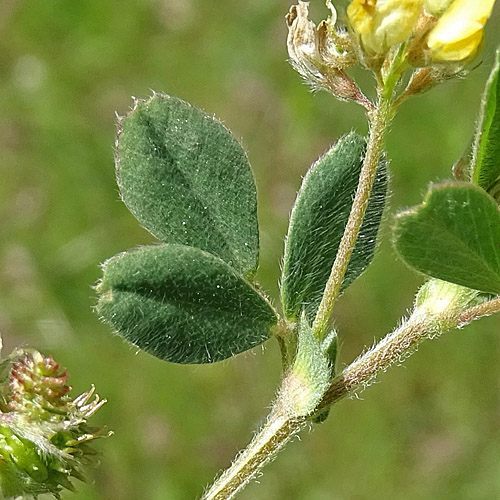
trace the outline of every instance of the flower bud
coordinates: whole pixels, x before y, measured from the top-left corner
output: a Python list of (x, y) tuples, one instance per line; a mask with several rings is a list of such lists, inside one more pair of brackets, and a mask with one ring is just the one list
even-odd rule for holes
[(105, 402), (97, 397), (91, 402), (94, 388), (73, 400), (67, 395), (71, 389), (67, 384), (68, 376), (52, 358), (45, 357), (36, 351), (17, 351), (0, 365), (2, 372), (0, 382), (0, 478), (1, 499), (31, 498), (43, 494), (51, 494), (58, 499), (63, 488), (74, 490), (69, 478), (84, 479), (85, 468), (96, 463), (96, 453), (88, 444), (91, 440), (110, 435), (101, 428), (87, 427), (87, 421)]
[[(484, 27), (491, 14), (495, 0), (456, 0), (451, 3), (428, 36), (427, 41), (431, 59), (438, 62), (446, 62), (465, 61), (475, 57), (482, 44), (484, 33)], [(433, 4), (430, 8), (438, 7), (437, 4), (447, 2), (427, 2)]]
[(384, 56), (391, 47), (408, 39), (412, 32), (415, 23), (422, 10), (422, 0), (353, 0), (347, 8), (347, 13), (350, 24), (355, 33), (360, 37), (361, 44), (368, 55), (375, 56)]

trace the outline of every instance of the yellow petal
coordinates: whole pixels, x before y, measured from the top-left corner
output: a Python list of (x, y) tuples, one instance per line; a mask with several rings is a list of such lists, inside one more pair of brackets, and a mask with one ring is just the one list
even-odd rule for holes
[(373, 28), (373, 12), (375, 7), (365, 0), (353, 0), (347, 9), (347, 14), (352, 27), (359, 34), (364, 35), (371, 32)]
[(386, 53), (389, 48), (407, 39), (412, 31), (416, 20), (422, 9), (423, 0), (353, 0), (346, 11), (353, 30), (360, 35), (363, 46), (367, 52), (373, 55)]
[(484, 26), (491, 14), (495, 0), (455, 0), (443, 15), (429, 35), (427, 44), (430, 49), (432, 58), (437, 61), (459, 61), (474, 56), (480, 45), (483, 38), (483, 32)]

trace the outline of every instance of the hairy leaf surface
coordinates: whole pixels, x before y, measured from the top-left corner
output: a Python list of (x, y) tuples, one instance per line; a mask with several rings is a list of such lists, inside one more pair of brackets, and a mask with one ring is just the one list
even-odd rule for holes
[(395, 248), (406, 263), (417, 270), (432, 277), (485, 292), (500, 294), (500, 214), (495, 200), (480, 188), (472, 184), (456, 183), (432, 187), (421, 205), (399, 215), (395, 229)]
[(158, 94), (147, 101), (137, 101), (132, 112), (120, 121), (116, 150), (117, 179), (123, 201), (142, 225), (162, 242), (178, 243), (199, 248), (218, 256), (244, 275), (252, 275), (257, 268), (259, 245), (255, 184), (246, 154), (240, 145), (219, 121), (180, 99)]
[[(299, 319), (302, 309), (306, 311), (309, 321), (313, 321), (327, 281), (348, 219), (359, 178), (366, 147), (365, 139), (353, 132), (344, 137), (313, 165), (305, 176), (294, 207), (291, 216), (285, 250), (281, 283), (281, 295), (284, 309), (288, 318)], [(378, 230), (385, 202), (387, 187), (387, 174), (385, 162), (381, 161), (363, 225), (341, 288), (342, 292), (365, 270), (373, 258)]]
[(276, 323), (275, 314), (266, 300), (228, 265), (216, 256), (195, 248), (176, 244), (143, 247), (120, 254), (109, 260), (103, 265), (104, 277), (97, 289), (101, 296), (97, 308), (102, 320), (112, 324), (121, 336), (147, 352), (163, 360), (179, 363), (208, 363), (222, 360), (261, 344), (270, 336), (270, 328)]
[(482, 102), (482, 106), (478, 132), (476, 138), (473, 177), (473, 181), (484, 189), (489, 190), (500, 176), (500, 80), (499, 76), (500, 70), (500, 50), (497, 50), (495, 63), (486, 87)]

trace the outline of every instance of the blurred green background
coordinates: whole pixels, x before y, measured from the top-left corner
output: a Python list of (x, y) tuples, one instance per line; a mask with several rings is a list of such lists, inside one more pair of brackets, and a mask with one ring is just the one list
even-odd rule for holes
[[(122, 250), (152, 241), (119, 200), (113, 168), (114, 112), (125, 113), (131, 104), (131, 96), (147, 97), (153, 89), (182, 97), (222, 119), (248, 149), (259, 189), (261, 233), (260, 281), (272, 296), (277, 297), (277, 279), (288, 215), (305, 169), (339, 136), (353, 128), (366, 133), (366, 124), (362, 109), (308, 91), (286, 61), (286, 1), (130, 0), (115, 1), (89, 0), (2, 0), (0, 7), (0, 326), (7, 354), (14, 346), (33, 346), (52, 355), (70, 370), (75, 393), (84, 392), (92, 382), (109, 402), (94, 419), (116, 431), (112, 438), (99, 444), (104, 456), (91, 485), (78, 484), (78, 493), (63, 497), (84, 500), (193, 500), (219, 469), (227, 466), (265, 416), (279, 381), (280, 361), (276, 342), (214, 366), (180, 366), (163, 363), (126, 345), (99, 322), (92, 310), (96, 297), (92, 287), (100, 277), (99, 263)], [(238, 498), (286, 500), (443, 499), (500, 499), (500, 319), (493, 317), (423, 345), (404, 367), (393, 368), (358, 399), (341, 401), (326, 422), (294, 443)], [(336, 308), (336, 323), (341, 333), (340, 366), (348, 363), (366, 346), (393, 328), (411, 305), (414, 292), (422, 280), (398, 262), (389, 243), (391, 218), (396, 210), (420, 202), (429, 182), (446, 178), (471, 137), (482, 88), (492, 62), (500, 21), (498, 11), (490, 22), (481, 65), (462, 81), (453, 81), (405, 104), (393, 125), (387, 145), (391, 162), (393, 192), (382, 230), (383, 241), (372, 267), (349, 289)], [(327, 14), (322, 2), (313, 2), (313, 16), (317, 21)], [(368, 74), (358, 72), (365, 86), (371, 84)]]

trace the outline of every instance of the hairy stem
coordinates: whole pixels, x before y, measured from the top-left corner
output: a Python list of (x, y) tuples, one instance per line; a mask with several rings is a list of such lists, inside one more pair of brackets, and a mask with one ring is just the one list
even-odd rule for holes
[(373, 186), (382, 151), (385, 134), (393, 114), (392, 99), (381, 93), (378, 104), (371, 115), (370, 132), (367, 144), (367, 148), (356, 192), (350, 213), (327, 284), (312, 327), (315, 334), (320, 339), (324, 337), (332, 311), (334, 306), (363, 222)]
[(385, 371), (389, 366), (410, 356), (418, 345), (427, 338), (434, 338), (448, 330), (465, 326), (475, 320), (500, 311), (500, 296), (492, 300), (467, 309), (463, 312), (444, 316), (430, 316), (419, 314), (417, 310), (405, 323), (382, 339), (378, 344), (359, 357), (351, 364), (337, 377), (333, 381), (330, 387), (326, 392), (317, 410), (331, 405), (361, 387), (367, 386), (380, 371)]
[[(450, 313), (445, 311), (441, 314), (429, 314), (417, 308), (407, 321), (358, 358), (337, 377), (333, 381), (313, 415), (357, 390), (368, 386), (378, 373), (410, 356), (423, 340), (436, 337), (450, 329), (464, 326), (477, 319), (500, 311), (500, 296), (492, 300), (459, 312)], [(244, 451), (240, 453), (228, 470), (221, 475), (200, 500), (230, 500), (247, 485), (250, 480), (301, 430), (305, 427), (310, 419), (303, 416), (295, 416), (288, 411), (283, 410), (282, 402), (287, 395), (282, 391), (276, 405), (265, 424)]]
[(263, 427), (255, 436), (247, 448), (238, 455), (233, 463), (220, 477), (204, 495), (201, 500), (228, 500), (233, 499), (263, 467), (274, 458), (278, 451), (288, 443), (292, 437), (298, 433), (306, 423), (306, 419), (302, 417), (293, 417), (284, 413), (273, 411)]
[(435, 337), (444, 332), (435, 330), (434, 321), (419, 315), (409, 317), (408, 321), (386, 336), (373, 347), (360, 356), (352, 363), (337, 377), (333, 381), (330, 387), (326, 392), (323, 399), (318, 408), (319, 409), (329, 406), (360, 388), (368, 386), (378, 373), (385, 370), (394, 363), (399, 363), (411, 355), (419, 344), (426, 338)]

